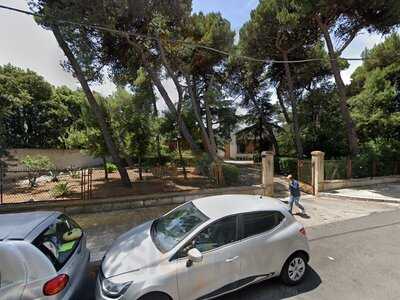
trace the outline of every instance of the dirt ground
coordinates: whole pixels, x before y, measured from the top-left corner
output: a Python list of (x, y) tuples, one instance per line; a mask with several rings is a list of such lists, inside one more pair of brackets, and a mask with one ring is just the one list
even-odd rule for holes
[[(94, 169), (92, 175), (92, 198), (104, 198), (135, 195), (140, 195), (156, 193), (175, 192), (193, 190), (216, 187), (216, 186), (209, 178), (202, 176), (196, 174), (194, 168), (188, 168), (187, 179), (185, 179), (181, 170), (176, 177), (156, 178), (151, 172), (143, 172), (143, 181), (139, 180), (138, 169), (129, 169), (128, 173), (132, 183), (132, 187), (128, 188), (121, 185), (119, 173), (115, 172), (109, 174), (108, 180), (105, 179), (104, 170)], [(73, 175), (65, 173), (58, 176), (59, 182), (52, 182), (50, 177), (46, 175), (38, 178), (36, 187), (32, 188), (29, 186), (29, 182), (26, 177), (10, 182), (5, 186), (3, 196), (3, 203), (16, 203), (32, 201), (67, 200), (75, 200), (81, 198), (82, 188), (80, 173)], [(69, 191), (68, 195), (56, 198), (53, 193), (53, 188), (60, 182), (67, 182)]]
[[(123, 186), (120, 181), (120, 177), (118, 172), (110, 173), (106, 181), (103, 169), (93, 169), (92, 176), (92, 193), (91, 198), (96, 199), (127, 196), (134, 195), (146, 195), (148, 194), (187, 191), (219, 187), (210, 178), (197, 174), (194, 167), (187, 167), (187, 179), (184, 178), (183, 172), (180, 168), (177, 173), (173, 175), (167, 174), (168, 176), (161, 178), (155, 177), (150, 170), (143, 172), (143, 180), (139, 180), (139, 176), (138, 169), (128, 169), (128, 173), (132, 183), (132, 187), (128, 188)], [(3, 194), (3, 203), (17, 203), (35, 201), (66, 200), (76, 200), (81, 199), (82, 192), (81, 175), (80, 171), (74, 174), (67, 173), (62, 173), (58, 176), (59, 182), (52, 182), (50, 176), (46, 175), (40, 176), (37, 180), (37, 186), (33, 188), (29, 187), (29, 182), (26, 176), (21, 176), (18, 180), (9, 181), (5, 186)], [(254, 165), (237, 165), (240, 171), (239, 182), (234, 185), (247, 186), (261, 184), (261, 170), (260, 165), (252, 164)], [(60, 182), (67, 182), (69, 193), (61, 197), (55, 197), (53, 191), (54, 187)]]

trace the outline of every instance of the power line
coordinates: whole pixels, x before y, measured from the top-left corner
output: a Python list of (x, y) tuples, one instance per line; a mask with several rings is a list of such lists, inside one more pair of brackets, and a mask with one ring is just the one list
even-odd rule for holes
[[(149, 40), (157, 41), (158, 39), (156, 37), (134, 33), (113, 29), (105, 26), (94, 24), (87, 24), (79, 22), (70, 21), (57, 18), (50, 16), (51, 22), (62, 24), (67, 24), (79, 27), (86, 27), (95, 29), (119, 35), (125, 37), (132, 36), (142, 38)], [(330, 60), (330, 61), (334, 60), (341, 59), (349, 61), (363, 61), (369, 58), (342, 58), (338, 57), (337, 59), (314, 58), (295, 60), (279, 60), (261, 59), (248, 56), (244, 55), (235, 55), (235, 57), (241, 58), (248, 61), (271, 64), (279, 64), (288, 63), (292, 64), (313, 62)], [(175, 40), (169, 39), (168, 41), (172, 43), (178, 43), (186, 45), (195, 48), (201, 49), (220, 54), (226, 56), (230, 56), (233, 54), (228, 52), (218, 49), (199, 44), (189, 42), (181, 40)], [(2, 9), (35, 17), (43, 18), (44, 16), (33, 12), (12, 7), (3, 5), (0, 5), (0, 9)]]

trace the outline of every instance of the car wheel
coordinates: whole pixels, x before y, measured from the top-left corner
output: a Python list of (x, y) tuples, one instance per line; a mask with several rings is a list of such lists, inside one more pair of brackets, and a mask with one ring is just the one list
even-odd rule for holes
[(281, 272), (281, 278), (283, 282), (287, 285), (295, 285), (299, 283), (304, 279), (307, 269), (307, 262), (305, 258), (305, 256), (300, 253), (299, 254), (295, 254), (290, 257), (285, 263)]

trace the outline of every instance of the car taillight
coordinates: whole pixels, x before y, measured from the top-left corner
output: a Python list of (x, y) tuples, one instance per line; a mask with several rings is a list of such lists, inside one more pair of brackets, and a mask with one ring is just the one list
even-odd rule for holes
[(49, 296), (57, 294), (63, 290), (66, 286), (69, 280), (69, 276), (65, 274), (61, 274), (45, 283), (43, 287), (43, 291), (44, 295)]
[(306, 231), (304, 227), (300, 229), (299, 232), (301, 234), (304, 236), (306, 236)]

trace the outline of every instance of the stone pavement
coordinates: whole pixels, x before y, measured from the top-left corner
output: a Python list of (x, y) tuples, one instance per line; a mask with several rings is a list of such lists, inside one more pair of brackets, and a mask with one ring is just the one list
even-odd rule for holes
[(400, 182), (393, 183), (381, 184), (372, 186), (347, 188), (330, 191), (322, 193), (322, 195), (329, 197), (341, 198), (358, 200), (382, 201), (391, 202), (396, 203), (396, 202), (400, 203)]
[[(101, 260), (105, 252), (117, 237), (131, 228), (147, 221), (158, 217), (175, 207), (173, 206), (161, 206), (159, 207), (150, 207), (141, 209), (117, 211), (100, 213), (72, 215), (73, 217), (84, 229), (87, 234), (87, 244), (92, 254), (91, 261), (96, 261)], [(399, 207), (399, 205), (393, 204), (356, 201), (345, 201), (337, 199), (321, 198), (316, 198), (312, 196), (303, 196), (301, 202), (306, 208), (308, 215), (295, 215), (297, 219), (307, 227), (311, 227), (315, 226), (369, 215), (373, 213), (393, 210)], [(296, 213), (296, 208), (293, 212)]]

